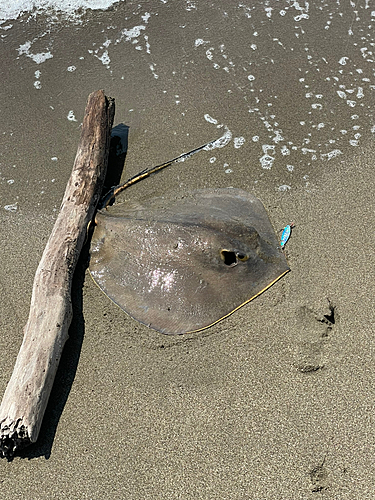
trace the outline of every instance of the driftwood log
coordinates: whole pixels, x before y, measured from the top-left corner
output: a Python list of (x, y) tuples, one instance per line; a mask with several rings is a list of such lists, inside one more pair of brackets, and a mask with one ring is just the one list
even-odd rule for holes
[(87, 226), (92, 219), (100, 196), (106, 174), (111, 130), (114, 116), (114, 100), (105, 96), (104, 91), (100, 90), (90, 94), (85, 111), (80, 141), (72, 172), (65, 191), (60, 211), (36, 272), (33, 287), (29, 317), (25, 327), (23, 340), (12, 375), (5, 392), (0, 408), (0, 456), (11, 458), (16, 450), (20, 449), (37, 440), (40, 428), (64, 345), (68, 337), (68, 331), (72, 318), (71, 289), (73, 274), (86, 236)]

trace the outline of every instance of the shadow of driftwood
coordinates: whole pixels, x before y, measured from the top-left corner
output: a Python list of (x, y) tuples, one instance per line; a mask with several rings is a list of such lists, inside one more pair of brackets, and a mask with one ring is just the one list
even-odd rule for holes
[[(73, 319), (69, 331), (69, 338), (65, 345), (46, 410), (37, 442), (15, 454), (21, 457), (30, 459), (43, 456), (48, 460), (50, 456), (56, 430), (70, 392), (75, 376), (80, 356), (85, 330), (85, 323), (83, 313), (83, 287), (89, 262), (89, 254), (91, 235), (90, 233), (81, 252), (74, 275), (72, 286)], [(114, 185), (119, 184), (126, 157), (128, 145), (128, 135), (129, 127), (122, 123), (112, 129), (107, 174), (103, 189), (104, 194)]]
[(103, 189), (103, 194), (105, 194), (110, 188), (119, 184), (123, 170), (128, 147), (128, 139), (129, 127), (122, 123), (117, 125), (112, 129), (108, 165), (107, 174)]

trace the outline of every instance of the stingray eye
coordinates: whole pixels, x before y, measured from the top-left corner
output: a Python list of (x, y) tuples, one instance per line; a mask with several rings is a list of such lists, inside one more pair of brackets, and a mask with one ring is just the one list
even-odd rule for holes
[(248, 260), (249, 256), (246, 254), (241, 252), (237, 252), (236, 255), (236, 256), (240, 261), (244, 262)]
[(220, 253), (221, 257), (224, 262), (224, 264), (230, 267), (237, 265), (237, 257), (235, 252), (230, 250), (222, 249)]

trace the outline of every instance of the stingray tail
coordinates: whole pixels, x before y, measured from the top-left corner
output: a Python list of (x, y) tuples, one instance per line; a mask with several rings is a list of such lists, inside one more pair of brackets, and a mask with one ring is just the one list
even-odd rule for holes
[(199, 147), (192, 150), (188, 152), (184, 153), (173, 159), (161, 164), (154, 167), (148, 168), (145, 169), (126, 181), (124, 184), (112, 187), (101, 199), (98, 206), (99, 209), (102, 209), (114, 203), (116, 196), (129, 187), (149, 176), (173, 164), (174, 163), (181, 162), (190, 157), (196, 153), (208, 147), (216, 142), (216, 140), (204, 144)]

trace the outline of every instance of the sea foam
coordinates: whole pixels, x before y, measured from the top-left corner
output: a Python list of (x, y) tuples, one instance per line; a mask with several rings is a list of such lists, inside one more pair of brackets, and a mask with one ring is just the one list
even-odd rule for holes
[(88, 9), (97, 10), (106, 10), (112, 5), (119, 2), (115, 0), (34, 0), (0, 0), (0, 23), (17, 18), (24, 13), (40, 13), (44, 11), (53, 11), (63, 13), (69, 16), (74, 17), (79, 9), (84, 11)]

